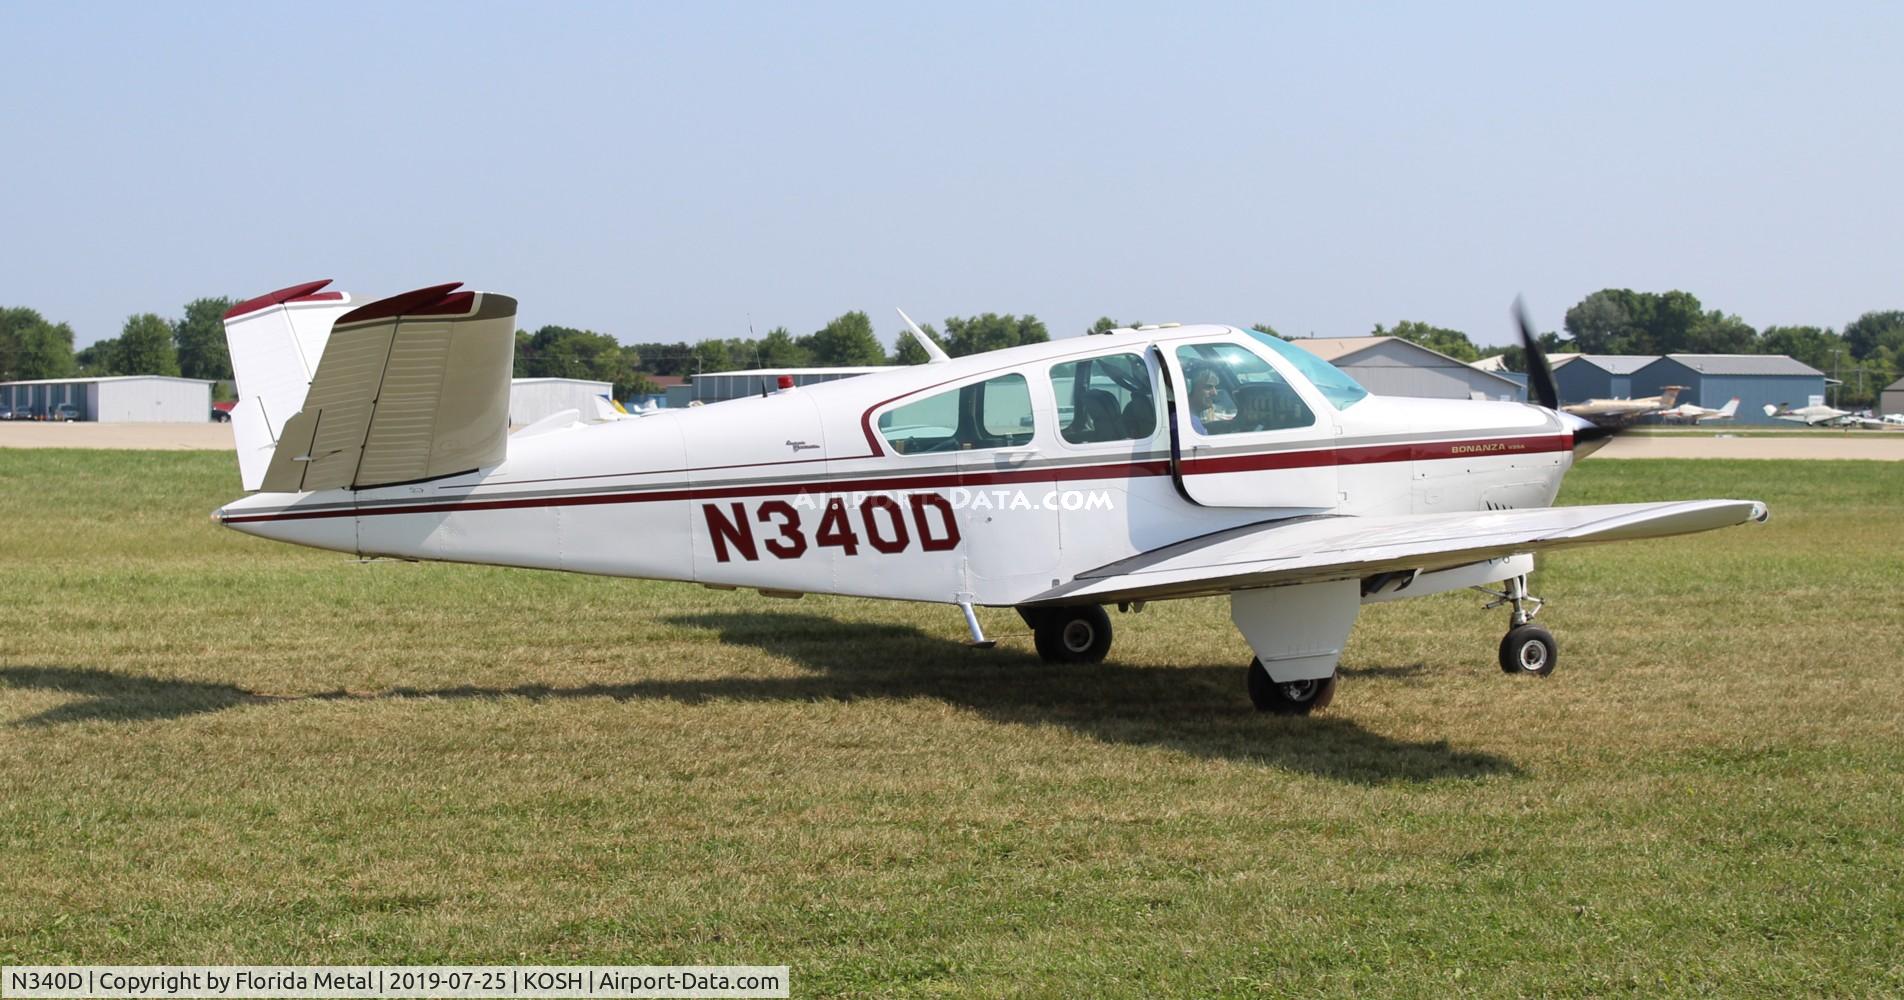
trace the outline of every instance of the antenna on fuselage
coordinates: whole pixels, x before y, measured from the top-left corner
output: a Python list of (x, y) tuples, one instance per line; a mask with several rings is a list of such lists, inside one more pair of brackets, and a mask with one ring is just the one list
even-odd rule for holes
[(905, 323), (910, 333), (919, 344), (929, 357), (928, 363), (941, 363), (951, 360), (941, 347), (928, 336), (903, 310), (896, 307), (897, 312)]

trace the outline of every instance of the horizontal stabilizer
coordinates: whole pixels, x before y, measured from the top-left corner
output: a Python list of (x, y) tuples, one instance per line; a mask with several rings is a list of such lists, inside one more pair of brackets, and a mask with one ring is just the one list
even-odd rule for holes
[(500, 463), (506, 451), (509, 383), (513, 362), (515, 299), (498, 294), (457, 290), (457, 283), (422, 289), (365, 304), (337, 317), (298, 413), (285, 422), (261, 488), (270, 492), (299, 492), (335, 488), (361, 488), (426, 479)]

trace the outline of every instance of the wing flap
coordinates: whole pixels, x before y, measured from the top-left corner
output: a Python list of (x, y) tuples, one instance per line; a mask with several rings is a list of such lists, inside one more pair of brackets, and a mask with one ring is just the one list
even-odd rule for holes
[(1382, 517), (1327, 516), (1259, 523), (1192, 539), (1082, 573), (1071, 582), (1039, 596), (1029, 603), (1103, 602), (1197, 596), (1248, 589), (1360, 577), (1399, 570), (1435, 571), (1513, 555), (1607, 542), (1669, 536), (1715, 529), (1767, 517), (1763, 503), (1747, 500), (1703, 500)]

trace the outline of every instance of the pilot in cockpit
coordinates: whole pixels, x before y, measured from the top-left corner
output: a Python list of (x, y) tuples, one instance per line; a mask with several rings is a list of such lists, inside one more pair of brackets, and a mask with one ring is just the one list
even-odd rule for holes
[(1208, 366), (1196, 370), (1191, 374), (1190, 413), (1194, 429), (1201, 434), (1223, 433), (1222, 429), (1211, 426), (1232, 418), (1232, 414), (1219, 409), (1219, 398), (1222, 394), (1220, 379), (1216, 371)]

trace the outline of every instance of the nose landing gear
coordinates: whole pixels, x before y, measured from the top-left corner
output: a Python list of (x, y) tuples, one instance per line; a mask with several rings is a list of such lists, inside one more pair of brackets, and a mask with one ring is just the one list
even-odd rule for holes
[(1499, 664), (1504, 673), (1514, 675), (1549, 676), (1557, 664), (1557, 643), (1549, 630), (1532, 622), (1545, 602), (1527, 593), (1527, 578), (1523, 575), (1504, 580), (1504, 590), (1494, 591), (1481, 586), (1473, 588), (1494, 598), (1483, 607), (1485, 611), (1511, 604), (1510, 628), (1499, 646)]

